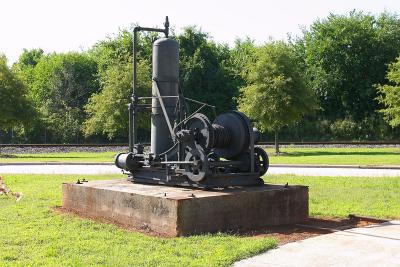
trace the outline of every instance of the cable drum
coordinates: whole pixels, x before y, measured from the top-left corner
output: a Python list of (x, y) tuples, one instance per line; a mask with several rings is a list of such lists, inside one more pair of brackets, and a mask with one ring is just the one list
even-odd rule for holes
[(251, 123), (247, 116), (240, 112), (236, 111), (231, 111), (220, 115), (214, 120), (213, 125), (219, 125), (219, 127), (215, 127), (219, 135), (218, 140), (215, 144), (216, 145), (213, 150), (219, 157), (227, 159), (231, 159), (238, 156), (244, 152), (249, 149), (250, 141), (250, 127)]
[(229, 145), (229, 144), (231, 140), (231, 136), (228, 129), (218, 124), (212, 124), (212, 126), (214, 133), (214, 140), (213, 147), (216, 148), (223, 148)]
[[(236, 111), (232, 111), (219, 115), (212, 124), (204, 114), (196, 113), (184, 123), (186, 129), (193, 133), (193, 136), (196, 143), (206, 149), (211, 149), (219, 158), (232, 159), (247, 151), (249, 149), (250, 141), (250, 129), (253, 131), (250, 120), (243, 113)], [(177, 136), (180, 136), (178, 132)]]

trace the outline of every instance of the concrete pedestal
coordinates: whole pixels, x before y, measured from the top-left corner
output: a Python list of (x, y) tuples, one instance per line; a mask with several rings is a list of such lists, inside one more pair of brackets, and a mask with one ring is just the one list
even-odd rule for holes
[(302, 186), (291, 186), (269, 185), (249, 187), (241, 187), (208, 191), (192, 189), (153, 185), (136, 184), (123, 179), (87, 182), (82, 184), (68, 183), (63, 184), (63, 195), (62, 202), (63, 208), (89, 217), (103, 219), (139, 229), (148, 229), (162, 235), (169, 236), (183, 236), (201, 233), (243, 229), (248, 230), (269, 226), (300, 223), (308, 220), (308, 187)]

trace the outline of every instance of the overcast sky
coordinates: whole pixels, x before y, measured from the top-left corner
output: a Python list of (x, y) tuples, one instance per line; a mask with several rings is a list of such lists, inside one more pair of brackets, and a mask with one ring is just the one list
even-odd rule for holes
[(46, 52), (77, 51), (88, 48), (98, 41), (117, 32), (119, 28), (127, 28), (133, 23), (138, 23), (142, 26), (162, 26), (165, 16), (168, 15), (172, 26), (179, 32), (182, 27), (190, 25), (197, 25), (207, 32), (217, 41), (232, 44), (236, 38), (248, 36), (260, 43), (267, 41), (269, 37), (276, 39), (286, 38), (288, 33), (295, 35), (300, 34), (300, 26), (308, 26), (317, 19), (326, 17), (329, 13), (346, 14), (355, 9), (376, 14), (385, 11), (400, 13), (400, 0), (304, 0), (300, 1), (292, 0), (278, 0), (274, 1), (266, 0), (199, 0), (195, 1), (161, 0), (116, 0), (110, 1), (96, 0), (0, 0), (0, 53), (4, 53), (11, 63), (17, 60), (23, 49), (41, 48)]

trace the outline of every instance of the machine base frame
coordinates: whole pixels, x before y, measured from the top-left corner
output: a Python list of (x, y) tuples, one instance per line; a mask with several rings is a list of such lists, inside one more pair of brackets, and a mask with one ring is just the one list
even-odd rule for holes
[(260, 178), (258, 173), (223, 173), (210, 175), (210, 176), (199, 182), (191, 181), (187, 176), (178, 174), (172, 175), (168, 173), (168, 169), (148, 167), (143, 167), (134, 171), (134, 173), (127, 176), (129, 181), (147, 184), (152, 184), (173, 186), (177, 186), (197, 188), (224, 188), (234, 186), (260, 186), (264, 184), (264, 181)]

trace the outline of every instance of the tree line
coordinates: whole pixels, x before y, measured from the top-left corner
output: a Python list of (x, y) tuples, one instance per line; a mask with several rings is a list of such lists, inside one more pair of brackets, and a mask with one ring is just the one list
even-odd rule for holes
[[(233, 47), (213, 41), (208, 34), (195, 27), (188, 27), (180, 34), (172, 35), (180, 44), (180, 85), (186, 97), (196, 99), (216, 106), (216, 113), (238, 108), (250, 116), (262, 131), (264, 141), (278, 138), (295, 141), (340, 140), (379, 140), (398, 139), (400, 131), (400, 20), (397, 14), (385, 13), (375, 15), (354, 11), (346, 15), (331, 15), (315, 22), (299, 36), (282, 41), (271, 41), (258, 46), (250, 38), (238, 39)], [(6, 57), (0, 56), (0, 142), (29, 143), (39, 143), (126, 142), (128, 133), (128, 120), (127, 105), (130, 100), (132, 79), (132, 33), (128, 30), (122, 30), (117, 34), (97, 43), (87, 51), (47, 54), (41, 49), (24, 50), (17, 62), (8, 68)], [(138, 89), (141, 95), (151, 95), (151, 55), (152, 43), (158, 36), (154, 34), (141, 34), (138, 48)], [(139, 121), (139, 140), (148, 141), (149, 131), (149, 114), (143, 114)], [(190, 106), (193, 111), (197, 106)], [(213, 116), (211, 111), (206, 115)]]

